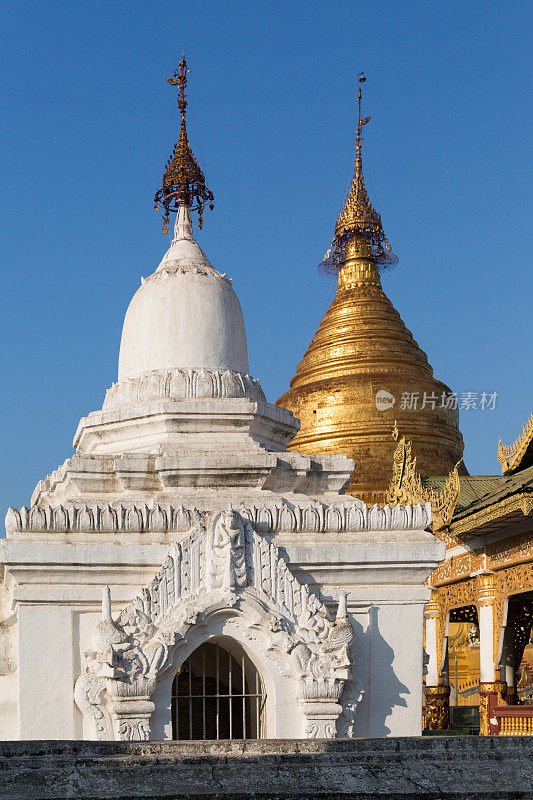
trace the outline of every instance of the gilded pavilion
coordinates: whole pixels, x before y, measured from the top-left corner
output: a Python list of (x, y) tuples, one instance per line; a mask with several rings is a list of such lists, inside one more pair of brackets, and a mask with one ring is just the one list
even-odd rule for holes
[(434, 509), (432, 532), (446, 543), (446, 558), (430, 577), (432, 596), (426, 607), (425, 648), (428, 658), (426, 680), (426, 726), (428, 730), (444, 730), (463, 726), (476, 728), (476, 715), (464, 712), (479, 710), (479, 725), (481, 734), (533, 735), (533, 519), (533, 414), (512, 446), (497, 445), (503, 475), (459, 476), (456, 470), (447, 476), (421, 476), (417, 471), (410, 441), (394, 432), (398, 439), (388, 500), (414, 503), (429, 499)]
[[(383, 291), (380, 274), (396, 261), (382, 227), (381, 218), (368, 197), (363, 176), (362, 130), (371, 117), (361, 117), (361, 88), (359, 84), (355, 168), (352, 183), (335, 228), (334, 237), (321, 268), (337, 275), (337, 291), (290, 383), (290, 389), (276, 401), (301, 419), (301, 428), (288, 447), (301, 452), (345, 453), (356, 461), (347, 491), (372, 504), (432, 502), (432, 532), (446, 544), (446, 558), (430, 577), (432, 596), (426, 607), (425, 645), (427, 666), (425, 680), (425, 723), (427, 730), (447, 730), (452, 723), (453, 729), (476, 730), (478, 708), (481, 734), (533, 735), (533, 644), (531, 638), (533, 598), (533, 414), (514, 446), (497, 448), (503, 475), (470, 476), (462, 462), (463, 440), (460, 432), (456, 395), (434, 377), (427, 358)], [(418, 399), (418, 408), (401, 402), (406, 397)]]

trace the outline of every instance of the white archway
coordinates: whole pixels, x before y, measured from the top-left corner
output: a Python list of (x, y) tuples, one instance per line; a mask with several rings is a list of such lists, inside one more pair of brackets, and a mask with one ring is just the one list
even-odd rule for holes
[(250, 639), (249, 630), (250, 609), (237, 614), (234, 608), (229, 612), (222, 609), (212, 615), (205, 625), (193, 628), (190, 633), (176, 652), (171, 665), (157, 683), (151, 698), (155, 706), (151, 719), (151, 739), (172, 739), (171, 697), (173, 680), (180, 667), (202, 644), (219, 637), (225, 639), (235, 641), (249, 657), (260, 676), (265, 688), (266, 698), (264, 738), (298, 738), (302, 736), (303, 717), (298, 702), (298, 685), (289, 674), (290, 668), (289, 660), (280, 668), (282, 660), (269, 654), (268, 643), (264, 648), (256, 637)]
[(208, 528), (198, 522), (183, 541), (174, 545), (157, 576), (120, 615), (117, 622), (112, 621), (109, 596), (105, 597), (102, 619), (94, 633), (94, 650), (86, 654), (85, 670), (76, 683), (75, 699), (82, 712), (93, 720), (97, 739), (126, 739), (171, 738), (170, 689), (176, 670), (199, 645), (214, 636), (226, 636), (238, 642), (259, 670), (267, 689), (267, 737), (335, 737), (338, 716), (343, 712), (342, 730), (349, 726), (357, 702), (349, 691), (344, 710), (339, 702), (347, 681), (354, 678), (348, 648), (354, 632), (347, 618), (345, 596), (339, 604), (336, 620), (332, 620), (320, 597), (293, 576), (276, 547), (266, 538), (255, 533), (250, 522), (231, 509), (214, 517)]

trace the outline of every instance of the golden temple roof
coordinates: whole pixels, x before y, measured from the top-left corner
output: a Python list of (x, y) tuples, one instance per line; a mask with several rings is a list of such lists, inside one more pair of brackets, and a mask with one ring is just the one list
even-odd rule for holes
[(393, 431), (393, 439), (399, 441), (394, 454), (392, 477), (387, 496), (387, 501), (390, 505), (403, 504), (409, 504), (413, 506), (419, 503), (431, 502), (432, 518), (432, 529), (436, 532), (449, 527), (461, 490), (461, 485), (458, 470), (460, 461), (454, 467), (443, 484), (437, 488), (425, 485), (416, 467), (416, 457), (412, 458), (412, 443), (399, 433), (396, 421)]

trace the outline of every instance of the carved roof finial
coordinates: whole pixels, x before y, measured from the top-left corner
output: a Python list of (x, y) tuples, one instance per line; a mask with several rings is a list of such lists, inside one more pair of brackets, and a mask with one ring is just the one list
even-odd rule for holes
[(370, 121), (371, 117), (361, 118), (362, 96), (361, 85), (367, 80), (361, 72), (358, 77), (357, 101), (358, 105), (358, 120), (356, 132), (356, 154), (354, 175), (346, 201), (335, 226), (335, 235), (319, 269), (329, 274), (337, 274), (344, 264), (347, 245), (353, 241), (351, 250), (354, 255), (370, 259), (383, 269), (395, 265), (399, 259), (391, 252), (391, 247), (384, 233), (380, 215), (374, 208), (368, 196), (364, 180), (362, 162), (362, 128)]
[(498, 459), (502, 467), (502, 474), (509, 474), (533, 465), (533, 412), (526, 423), (523, 423), (521, 435), (517, 439), (512, 445), (508, 446), (503, 445), (500, 437), (498, 445)]
[(184, 52), (180, 63), (173, 76), (166, 79), (169, 84), (178, 87), (177, 102), (181, 117), (181, 123), (178, 141), (175, 145), (166, 165), (161, 188), (156, 193), (154, 199), (156, 211), (162, 205), (164, 209), (163, 222), (163, 234), (168, 233), (169, 215), (170, 211), (177, 212), (182, 205), (191, 210), (197, 210), (199, 219), (199, 229), (203, 227), (203, 212), (205, 205), (209, 204), (210, 210), (214, 208), (212, 192), (206, 187), (204, 176), (192, 151), (188, 141), (186, 125), (186, 90), (188, 70)]
[(458, 470), (461, 459), (449, 474), (440, 488), (430, 488), (424, 485), (421, 477), (416, 468), (416, 457), (412, 457), (412, 444), (404, 435), (400, 436), (396, 421), (393, 431), (393, 438), (399, 441), (394, 453), (392, 475), (386, 501), (391, 505), (400, 504), (409, 504), (413, 506), (419, 503), (431, 503), (432, 519), (432, 531), (437, 532), (449, 526), (460, 494), (460, 480)]

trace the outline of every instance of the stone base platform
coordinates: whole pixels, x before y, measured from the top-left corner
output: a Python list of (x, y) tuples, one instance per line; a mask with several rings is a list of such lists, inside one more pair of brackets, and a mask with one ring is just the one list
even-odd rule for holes
[(453, 800), (460, 798), (470, 800), (530, 800), (533, 796), (533, 738), (495, 737), (426, 737), (343, 740), (277, 740), (217, 742), (104, 742), (42, 741), (0, 742), (0, 799), (5, 800), (54, 800), (76, 798), (87, 800), (137, 800), (152, 798), (163, 800), (214, 798), (269, 800), (309, 800), (320, 799), (383, 800), (388, 797), (397, 800)]

